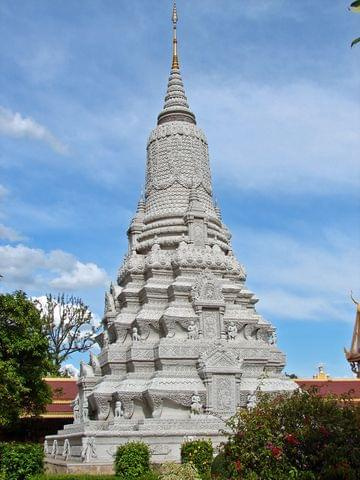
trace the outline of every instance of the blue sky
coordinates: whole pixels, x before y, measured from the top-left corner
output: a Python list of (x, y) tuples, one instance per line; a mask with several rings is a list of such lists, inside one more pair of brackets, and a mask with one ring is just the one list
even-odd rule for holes
[[(348, 1), (280, 0), (178, 0), (180, 61), (189, 103), (208, 139), (215, 194), (222, 209), (223, 219), (233, 232), (233, 247), (248, 273), (248, 284), (260, 299), (257, 310), (278, 327), (279, 344), (289, 356), (286, 371), (310, 377), (321, 361), (332, 376), (350, 376), (342, 349), (350, 343), (355, 312), (349, 298), (350, 289), (360, 298), (360, 177), (359, 48), (350, 49), (349, 44), (360, 32), (360, 16), (347, 11)], [(80, 295), (98, 316), (102, 315), (104, 290), (114, 277), (127, 249), (126, 232), (144, 182), (146, 140), (162, 107), (169, 69), (171, 44), (171, 0), (25, 0), (2, 0), (0, 7), (0, 215), (0, 268), (3, 275), (2, 292), (21, 288), (33, 295), (62, 291)]]

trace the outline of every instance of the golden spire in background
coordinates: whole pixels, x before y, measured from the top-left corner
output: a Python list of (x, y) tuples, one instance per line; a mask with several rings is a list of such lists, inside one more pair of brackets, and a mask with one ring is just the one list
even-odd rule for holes
[(177, 12), (176, 3), (174, 0), (172, 16), (173, 30), (173, 52), (172, 65), (172, 69), (179, 69), (179, 65), (177, 51), (177, 25), (178, 17)]
[(344, 348), (347, 361), (349, 362), (352, 370), (360, 379), (360, 302), (356, 301), (353, 296), (351, 291), (351, 298), (356, 306), (356, 315), (351, 347), (349, 351)]

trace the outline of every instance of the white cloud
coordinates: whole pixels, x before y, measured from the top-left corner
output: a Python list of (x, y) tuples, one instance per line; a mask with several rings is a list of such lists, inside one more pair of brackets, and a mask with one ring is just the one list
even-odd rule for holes
[(72, 255), (60, 250), (54, 250), (47, 253), (41, 249), (30, 248), (20, 244), (15, 246), (6, 245), (0, 247), (0, 271), (4, 278), (2, 283), (11, 285), (17, 288), (29, 289), (40, 288), (45, 289), (54, 288), (69, 291), (77, 290), (83, 288), (92, 288), (100, 286), (104, 286), (107, 282), (107, 275), (105, 271), (93, 263), (82, 263)]
[(60, 276), (50, 281), (50, 285), (55, 288), (62, 289), (76, 289), (79, 284), (86, 288), (104, 284), (106, 280), (106, 276), (105, 272), (101, 269), (94, 263), (86, 263), (86, 264), (76, 261), (72, 267), (70, 271), (63, 272)]
[(80, 370), (72, 364), (71, 363), (67, 363), (61, 367), (60, 372), (69, 376), (72, 378), (78, 378), (79, 376)]
[(345, 92), (334, 90), (308, 82), (272, 86), (264, 84), (247, 83), (240, 78), (232, 81), (211, 78), (211, 85), (207, 79), (202, 79), (200, 88), (196, 87), (195, 95), (196, 108), (206, 123), (204, 126), (210, 142), (210, 153), (215, 175), (225, 183), (232, 182), (232, 188), (279, 193), (301, 194), (305, 193), (324, 194), (342, 192), (357, 192), (360, 187), (360, 168), (357, 155), (360, 150), (360, 137), (358, 133), (359, 117), (359, 110), (355, 99), (347, 98)]
[(12, 242), (18, 241), (23, 239), (23, 238), (20, 234), (10, 227), (8, 227), (0, 223), (0, 239), (2, 240), (6, 240)]
[(28, 117), (24, 117), (19, 113), (15, 113), (10, 110), (0, 106), (0, 134), (13, 137), (21, 138), (25, 137), (45, 142), (47, 144), (55, 151), (60, 154), (67, 154), (67, 147), (58, 140), (47, 128)]
[(337, 320), (353, 322), (353, 306), (349, 297), (350, 289), (360, 293), (360, 251), (358, 247), (360, 239), (356, 236), (348, 237), (335, 231), (328, 231), (318, 238), (307, 240), (279, 234), (270, 231), (256, 231), (243, 229), (235, 232), (234, 238), (238, 239), (236, 244), (241, 246), (241, 250), (247, 258), (239, 258), (246, 264), (248, 272), (248, 282), (254, 289), (260, 299), (258, 310), (270, 316), (292, 319), (322, 321)]

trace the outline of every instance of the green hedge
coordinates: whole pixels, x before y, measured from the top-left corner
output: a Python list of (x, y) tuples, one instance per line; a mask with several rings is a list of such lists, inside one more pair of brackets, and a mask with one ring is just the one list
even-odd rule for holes
[(7, 480), (29, 480), (33, 474), (43, 473), (43, 466), (44, 454), (42, 445), (30, 443), (0, 443), (0, 479), (1, 476)]
[(228, 462), (223, 452), (222, 452), (216, 456), (213, 460), (211, 468), (211, 475), (214, 480), (224, 480), (229, 478), (230, 476), (230, 471)]
[(74, 474), (58, 475), (60, 474), (54, 475), (47, 475), (41, 474), (43, 475), (36, 475), (31, 477), (30, 480), (115, 480), (116, 478), (115, 476), (111, 475), (88, 475)]
[(115, 472), (117, 476), (124, 480), (138, 480), (145, 474), (150, 471), (150, 451), (148, 445), (142, 442), (129, 442), (118, 447), (115, 459)]
[(196, 440), (192, 441), (188, 441), (182, 444), (181, 449), (181, 461), (183, 464), (188, 463), (192, 463), (196, 468), (202, 480), (209, 480), (211, 477), (211, 467), (213, 460), (213, 448), (211, 440)]

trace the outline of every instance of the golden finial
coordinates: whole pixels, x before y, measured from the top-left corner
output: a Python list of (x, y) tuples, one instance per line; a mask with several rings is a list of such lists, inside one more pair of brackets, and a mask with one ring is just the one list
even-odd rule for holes
[(177, 27), (178, 17), (176, 5), (176, 3), (174, 0), (172, 16), (173, 30), (173, 52), (172, 65), (172, 69), (179, 69), (179, 65), (177, 51)]

